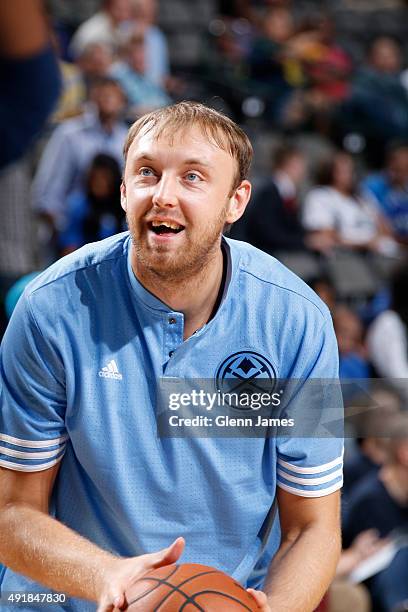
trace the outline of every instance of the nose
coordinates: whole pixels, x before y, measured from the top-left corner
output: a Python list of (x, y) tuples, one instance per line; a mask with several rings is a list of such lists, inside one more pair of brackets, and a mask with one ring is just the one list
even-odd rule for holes
[(177, 183), (176, 178), (169, 175), (165, 175), (163, 174), (158, 182), (157, 182), (155, 191), (152, 199), (152, 203), (157, 206), (162, 207), (172, 207), (176, 206), (178, 202), (177, 191)]

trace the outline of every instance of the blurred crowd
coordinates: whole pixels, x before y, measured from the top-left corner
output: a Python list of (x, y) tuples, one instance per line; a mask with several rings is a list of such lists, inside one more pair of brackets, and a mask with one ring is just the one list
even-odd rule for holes
[[(45, 6), (50, 40), (60, 68), (63, 91), (40, 136), (24, 155), (0, 170), (1, 223), (0, 228), (0, 338), (18, 297), (30, 278), (54, 260), (86, 244), (126, 229), (119, 193), (123, 163), (122, 148), (129, 125), (145, 112), (182, 99), (197, 99), (226, 112), (246, 129), (254, 144), (253, 198), (245, 215), (229, 233), (277, 257), (313, 287), (331, 310), (339, 346), (340, 372), (346, 402), (347, 436), (343, 504), (344, 550), (336, 579), (321, 609), (390, 612), (408, 610), (408, 98), (407, 39), (401, 36), (408, 27), (408, 7), (402, 0), (311, 1), (269, 0), (201, 1), (198, 10), (206, 14), (204, 26), (187, 0), (99, 0), (76, 1), (50, 0)], [(367, 559), (381, 554), (389, 560), (375, 571), (358, 574)], [(375, 25), (361, 41), (352, 26), (363, 17)], [(343, 26), (339, 36), (339, 19), (349, 16), (349, 31)], [(175, 23), (185, 24), (181, 33), (175, 30)], [(384, 20), (372, 19), (379, 10)]]

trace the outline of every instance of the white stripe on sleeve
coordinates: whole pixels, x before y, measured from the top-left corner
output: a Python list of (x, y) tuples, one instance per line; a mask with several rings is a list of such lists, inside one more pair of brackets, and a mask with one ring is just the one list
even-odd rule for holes
[(325, 483), (330, 482), (343, 475), (341, 467), (340, 469), (327, 475), (321, 477), (315, 478), (302, 478), (296, 477), (283, 471), (278, 469), (277, 472), (278, 475), (288, 481), (296, 484), (310, 486), (315, 485), (319, 485)]
[(316, 466), (310, 467), (301, 467), (290, 463), (278, 458), (277, 463), (281, 466), (295, 473), (302, 474), (315, 474), (327, 471), (342, 464), (343, 460), (343, 452), (342, 455), (335, 459), (330, 462)]
[(341, 488), (343, 484), (342, 479), (337, 483), (336, 483), (330, 487), (324, 489), (312, 490), (306, 490), (300, 489), (284, 484), (280, 482), (277, 482), (277, 486), (282, 489), (290, 493), (303, 497), (322, 497), (330, 494)]
[(22, 447), (31, 448), (47, 448), (61, 444), (68, 439), (67, 435), (61, 437), (48, 440), (38, 441), (32, 441), (18, 438), (10, 436), (9, 435), (0, 433), (0, 441)]

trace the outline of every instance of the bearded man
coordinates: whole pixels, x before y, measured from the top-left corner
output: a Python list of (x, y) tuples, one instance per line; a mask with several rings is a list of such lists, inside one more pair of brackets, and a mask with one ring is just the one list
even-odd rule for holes
[[(342, 483), (342, 441), (338, 438), (178, 436), (157, 436), (157, 381), (164, 379), (224, 379), (229, 376), (248, 381), (337, 376), (337, 348), (329, 312), (312, 290), (273, 258), (247, 244), (223, 238), (223, 230), (243, 215), (252, 191), (248, 175), (253, 150), (245, 133), (226, 116), (195, 102), (183, 102), (143, 116), (130, 129), (125, 147), (126, 166), (120, 195), (130, 231), (84, 247), (54, 264), (30, 284), (15, 310), (4, 339), (1, 360), (2, 385), (0, 427), (0, 561), (5, 565), (2, 592), (44, 592), (47, 588), (70, 595), (69, 610), (81, 612), (124, 608), (126, 587), (150, 569), (175, 562), (183, 553), (183, 561), (201, 563), (221, 568), (248, 587), (262, 610), (312, 611), (320, 601), (334, 573), (340, 549), (339, 526), (339, 489)], [(270, 552), (270, 567), (258, 563)], [(53, 611), (66, 610), (66, 604), (54, 603)], [(324, 413), (325, 405), (313, 407)]]

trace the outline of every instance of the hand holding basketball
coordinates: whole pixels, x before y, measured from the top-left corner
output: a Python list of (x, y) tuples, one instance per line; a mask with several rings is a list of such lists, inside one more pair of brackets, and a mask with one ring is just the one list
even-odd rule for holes
[(185, 543), (183, 538), (177, 538), (169, 547), (156, 552), (125, 559), (119, 558), (112, 563), (106, 571), (105, 578), (105, 583), (99, 598), (98, 608), (98, 612), (111, 612), (115, 610), (123, 609), (125, 605), (125, 591), (134, 580), (151, 570), (175, 563), (179, 558), (183, 551)]
[[(168, 565), (148, 572), (138, 579), (127, 589), (125, 597), (129, 612), (153, 612), (158, 609), (162, 612), (178, 612), (199, 610), (203, 612), (258, 612), (270, 609), (260, 607), (252, 594), (245, 590), (239, 582), (219, 569), (211, 566), (193, 563)], [(265, 593), (255, 592), (264, 601)]]

